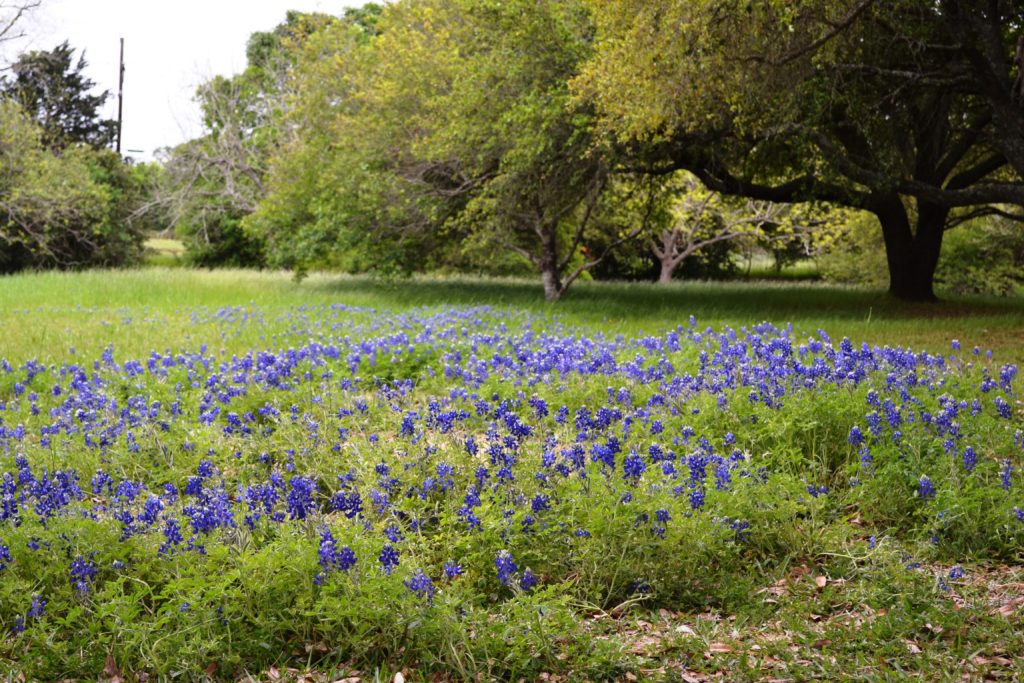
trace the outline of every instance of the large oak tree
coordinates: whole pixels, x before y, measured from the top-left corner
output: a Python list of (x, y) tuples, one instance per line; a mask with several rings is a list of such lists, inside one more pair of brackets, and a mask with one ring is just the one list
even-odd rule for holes
[(779, 202), (822, 200), (869, 211), (879, 219), (886, 247), (892, 294), (903, 299), (934, 299), (933, 280), (944, 231), (970, 215), (1007, 212), (1007, 205), (1024, 205), (1024, 85), (1022, 81), (1024, 5), (1006, 0), (885, 0), (592, 0), (598, 27), (597, 54), (574, 84), (583, 98), (597, 106), (605, 132), (630, 151), (628, 163), (652, 173), (691, 170), (710, 188), (726, 193)]

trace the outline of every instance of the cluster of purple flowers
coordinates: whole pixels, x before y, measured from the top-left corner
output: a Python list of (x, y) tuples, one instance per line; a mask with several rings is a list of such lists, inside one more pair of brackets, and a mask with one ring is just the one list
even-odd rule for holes
[[(169, 565), (216, 543), (268, 543), (287, 527), (310, 538), (320, 566), (314, 582), (354, 580), (357, 555), (377, 558), (381, 580), (393, 575), (428, 605), (465, 570), (458, 557), (438, 566), (412, 567), (424, 557), (451, 557), (451, 547), (418, 550), (462, 534), (488, 546), (489, 580), (513, 589), (530, 590), (550, 574), (530, 552), (537, 538), (584, 545), (601, 528), (568, 515), (582, 496), (623, 510), (651, 542), (669, 543), (679, 525), (703, 519), (732, 543), (745, 543), (758, 532), (756, 521), (722, 514), (722, 502), (769, 482), (770, 430), (762, 429), (790, 405), (812, 407), (830, 400), (840, 413), (829, 447), (861, 464), (853, 485), (867, 481), (909, 453), (925, 453), (917, 479), (903, 474), (906, 490), (917, 489), (916, 505), (936, 507), (958, 479), (947, 475), (951, 463), (975, 483), (1000, 489), (1002, 512), (1024, 522), (1015, 486), (1024, 437), (1010, 432), (1020, 408), (1015, 392), (1017, 368), (977, 354), (963, 358), (832, 340), (823, 331), (802, 340), (792, 329), (763, 324), (737, 330), (699, 329), (694, 320), (655, 335), (633, 337), (588, 334), (542, 317), (477, 307), (397, 314), (338, 306), (291, 311), (275, 322), (253, 307), (196, 313), (192, 319), (200, 334), (215, 329), (223, 342), (244, 326), (271, 328), (282, 349), (242, 348), (232, 355), (199, 348), (149, 353), (148, 358), (127, 359), (110, 346), (92, 363), (75, 356), (50, 366), (33, 361), (0, 363), (0, 442), (0, 533), (0, 572), (12, 570), (19, 552), (49, 552), (67, 568), (73, 587), (83, 596), (104, 579), (103, 548), (82, 548), (52, 529), (54, 518), (79, 518), (113, 526), (130, 554), (152, 552)], [(844, 487), (809, 472), (794, 479), (808, 505), (838, 505)], [(56, 451), (74, 454), (75, 468), (51, 458)], [(30, 620), (46, 611), (44, 598), (27, 611)], [(33, 540), (11, 545), (14, 531)]]

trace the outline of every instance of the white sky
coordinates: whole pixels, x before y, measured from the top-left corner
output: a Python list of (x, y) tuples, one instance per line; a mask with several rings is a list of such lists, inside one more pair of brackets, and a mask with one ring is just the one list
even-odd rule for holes
[[(5, 61), (13, 60), (17, 52), (27, 49), (51, 49), (66, 38), (74, 49), (86, 49), (86, 75), (97, 83), (98, 89), (111, 91), (104, 116), (116, 119), (119, 38), (125, 38), (125, 75), (122, 152), (142, 161), (151, 159), (156, 148), (175, 145), (200, 133), (199, 111), (192, 99), (196, 86), (216, 74), (233, 75), (245, 67), (245, 45), (252, 32), (270, 30), (283, 21), (287, 10), (318, 11), (340, 16), (345, 7), (362, 5), (364, 0), (43, 0), (40, 8), (19, 26), (27, 37), (3, 49)], [(142, 154), (124, 150), (143, 150)]]

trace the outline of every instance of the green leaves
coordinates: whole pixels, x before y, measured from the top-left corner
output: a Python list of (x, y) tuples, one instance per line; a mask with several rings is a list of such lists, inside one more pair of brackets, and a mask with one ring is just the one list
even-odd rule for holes
[(93, 266), (117, 266), (134, 262), (141, 254), (141, 235), (128, 224), (128, 217), (140, 201), (143, 188), (117, 155), (108, 150), (96, 150), (84, 145), (73, 145), (57, 155), (44, 146), (44, 132), (11, 100), (0, 100), (0, 202), (0, 272), (11, 272), (30, 267), (79, 268)]

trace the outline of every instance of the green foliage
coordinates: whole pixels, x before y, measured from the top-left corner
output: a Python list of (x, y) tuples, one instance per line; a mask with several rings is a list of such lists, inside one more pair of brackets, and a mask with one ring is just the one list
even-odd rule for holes
[(117, 136), (117, 121), (100, 119), (99, 110), (109, 96), (107, 92), (96, 95), (89, 93), (95, 83), (83, 74), (87, 64), (83, 53), (75, 63), (73, 59), (74, 51), (66, 41), (49, 51), (35, 50), (21, 54), (10, 67), (11, 77), (0, 78), (0, 97), (15, 101), (41, 126), (41, 143), (53, 152), (58, 152), (76, 143), (85, 143), (97, 149), (109, 146)]
[(96, 266), (124, 266), (136, 262), (141, 255), (141, 232), (130, 222), (131, 214), (144, 198), (145, 190), (142, 180), (112, 151), (95, 149), (80, 144), (67, 147), (58, 156), (43, 145), (44, 132), (12, 101), (0, 101), (0, 271), (9, 272), (30, 268), (82, 268)]
[(950, 231), (944, 239), (943, 252), (936, 275), (937, 282), (943, 289), (960, 294), (984, 294), (1002, 296), (1009, 296), (1018, 292), (1024, 280), (1024, 232), (1017, 223), (1004, 219), (995, 218), (976, 221)]
[[(1019, 2), (983, 6), (970, 2), (923, 3), (906, 0), (877, 3), (856, 0), (739, 2), (710, 0), (594, 0), (587, 3), (597, 22), (596, 50), (572, 84), (581, 99), (595, 106), (598, 122), (608, 139), (619, 142), (637, 162), (659, 171), (683, 168), (692, 171), (714, 190), (774, 202), (826, 201), (876, 214), (885, 233), (890, 292), (905, 299), (933, 300), (933, 277), (947, 217), (953, 208), (1000, 203), (1024, 204), (1024, 147), (1020, 143), (1024, 120), (1019, 107), (1002, 104), (1018, 101), (1021, 52), (1009, 26), (1019, 26), (1024, 16)], [(979, 97), (975, 83), (987, 83)]]
[[(743, 460), (727, 494), (708, 472), (705, 510), (697, 513), (673, 488), (687, 479), (663, 477), (652, 464), (636, 486), (590, 461), (576, 478), (519, 476), (515, 490), (526, 500), (543, 491), (552, 499), (531, 534), (500, 534), (502, 522), (520, 528), (530, 507), (483, 496), (484, 531), (467, 534), (457, 514), (465, 490), (394, 496), (394, 510), (377, 514), (366, 495), (382, 457), (429, 475), (436, 458), (453, 464), (467, 483), (480, 462), (464, 453), (463, 439), (491, 431), (491, 415), (471, 415), (449, 434), (427, 429), (416, 444), (396, 436), (402, 412), (450, 395), (452, 379), (439, 370), (457, 352), (487, 357), (484, 343), (442, 333), (443, 348), (422, 340), (396, 356), (382, 352), (368, 371), (379, 380), (414, 379), (407, 395), (390, 394), (377, 382), (349, 393), (328, 393), (348, 371), (346, 356), (297, 361), (280, 396), (252, 381), (230, 401), (233, 413), (254, 413), (273, 400), (283, 414), (253, 423), (275, 430), (245, 439), (223, 432), (227, 421), (138, 425), (139, 452), (119, 438), (102, 450), (86, 448), (78, 431), (53, 444), (52, 469), (77, 468), (85, 490), (96, 467), (146, 484), (155, 495), (167, 481), (183, 485), (203, 457), (215, 459), (229, 482), (255, 483), (289, 464), (323, 475), (315, 496), (325, 504), (350, 466), (360, 475), (367, 505), (363, 520), (325, 511), (304, 523), (244, 525), (198, 536), (206, 554), (183, 549), (162, 557), (158, 530), (122, 540), (101, 494), (82, 502), (95, 516), (59, 515), (42, 524), (27, 508), (22, 525), (4, 524), (2, 540), (16, 557), (0, 580), (0, 660), (30, 680), (93, 675), (112, 659), (125, 674), (227, 680), (288, 668), (333, 680), (370, 672), (513, 680), (559, 674), (604, 681), (663, 668), (764, 678), (771, 671), (842, 678), (844, 667), (895, 666), (930, 676), (988, 647), (1013, 651), (1020, 643), (1019, 612), (1004, 618), (995, 610), (1011, 598), (986, 584), (1012, 586), (1024, 530), (1013, 516), (1021, 476), (1009, 492), (998, 487), (1001, 458), (1019, 459), (1014, 422), (996, 417), (991, 393), (963, 433), (982, 455), (971, 473), (919, 422), (904, 421), (899, 442), (886, 433), (871, 439), (872, 466), (846, 439), (851, 422), (864, 425), (868, 386), (823, 386), (816, 392), (790, 391), (777, 407), (748, 401), (745, 388), (723, 388), (727, 408), (707, 394), (671, 398), (668, 406), (650, 402), (665, 389), (657, 383), (628, 382), (634, 439), (673, 449), (679, 469), (697, 442), (670, 444), (687, 425), (715, 440), (733, 431)], [(285, 350), (333, 334), (379, 333), (396, 320), (418, 334), (409, 322), (448, 301), (538, 304), (518, 285), (408, 282), (386, 287), (319, 278), (297, 287), (272, 274), (144, 272), (22, 275), (2, 281), (0, 314), (35, 323), (11, 325), (4, 352), (23, 377), (23, 360), (66, 356), (64, 339), (33, 342), (40, 327), (70, 328), (78, 358), (95, 358), (112, 342), (118, 365), (99, 370), (105, 393), (119, 405), (194, 407), (209, 389), (193, 379), (205, 363), (176, 363), (128, 378), (119, 365), (157, 348), (178, 359), (210, 339), (209, 369), (271, 343)], [(662, 289), (587, 284), (568, 299), (556, 319), (534, 310), (481, 309), (480, 337), (519, 323), (530, 337), (600, 330), (607, 340), (621, 332), (639, 337), (613, 352), (620, 367), (679, 323), (678, 310), (696, 307), (733, 322), (785, 315), (750, 288), (739, 294), (726, 286)], [(827, 315), (831, 329), (849, 330), (874, 300), (831, 289), (780, 290), (794, 319), (794, 346)], [(978, 383), (1002, 363), (981, 357), (960, 363), (947, 357), (951, 369), (940, 386), (924, 387), (938, 366), (917, 364), (919, 408), (935, 416), (941, 403), (978, 397)], [(996, 329), (985, 318), (910, 319), (897, 307), (878, 312), (897, 320), (881, 333), (888, 345), (905, 345), (927, 332), (946, 354), (949, 333)], [(605, 401), (609, 377), (553, 373), (523, 391), (573, 408)], [(318, 536), (325, 526), (354, 550), (361, 562), (316, 585)], [(544, 442), (550, 435), (569, 450), (576, 428), (547, 419), (517, 450), (523, 473), (543, 472)], [(29, 416), (29, 398), (14, 397), (10, 380), (0, 384), (6, 414), (39, 421), (69, 398), (50, 394), (46, 376), (26, 380), (43, 417)], [(435, 574), (436, 600), (428, 605), (403, 586), (414, 566), (435, 567), (452, 556), (464, 564), (465, 574), (450, 581)], [(495, 576), (493, 548), (506, 546), (541, 579), (534, 591), (500, 585)], [(393, 522), (405, 529), (401, 567), (389, 576), (378, 569), (379, 527)], [(91, 553), (98, 573), (87, 595), (77, 592), (68, 577), (67, 557)], [(8, 633), (14, 617), (27, 614), (34, 593), (46, 596), (48, 610), (22, 633)], [(339, 413), (363, 399), (371, 412), (352, 411), (341, 453), (330, 450)], [(480, 396), (516, 395), (518, 389), (497, 374), (474, 389)], [(702, 362), (690, 344), (666, 357), (680, 369)], [(913, 494), (925, 467), (939, 494), (927, 501)], [(672, 511), (662, 537), (644, 517), (658, 508)], [(648, 432), (647, 412), (664, 415), (662, 436)], [(747, 519), (753, 531), (742, 541), (727, 523)], [(952, 562), (968, 566), (969, 580), (949, 579)], [(1019, 311), (999, 328), (1012, 336), (1019, 328)], [(0, 470), (16, 470), (12, 452), (0, 454)], [(826, 495), (808, 496), (807, 484), (828, 486)], [(561, 523), (592, 536), (566, 538)], [(25, 446), (37, 449), (37, 433), (30, 429)], [(927, 654), (908, 652), (906, 640), (916, 642)], [(263, 303), (220, 308), (253, 298)]]
[(823, 279), (830, 282), (865, 285), (876, 287), (884, 285), (887, 280), (887, 270), (884, 243), (876, 221), (869, 213), (853, 213), (840, 236), (814, 259)]
[(589, 52), (592, 29), (587, 12), (577, 3), (479, 3), (400, 2), (365, 16), (353, 14), (306, 37), (290, 79), (297, 97), (282, 124), (296, 134), (271, 158), (267, 196), (244, 224), (266, 239), (272, 263), (301, 269), (326, 265), (391, 272), (455, 268), (497, 273), (521, 272), (524, 266), (544, 275), (548, 297), (556, 298), (603, 253), (637, 225), (639, 219), (602, 197), (610, 186), (606, 153), (591, 136), (589, 110), (572, 103), (567, 84)]
[(203, 116), (204, 134), (169, 151), (165, 164), (166, 170), (157, 187), (156, 208), (187, 246), (189, 263), (206, 267), (223, 266), (261, 267), (267, 264), (266, 242), (260, 233), (243, 229), (243, 221), (265, 198), (269, 158), (280, 147), (292, 139), (283, 120), (290, 107), (290, 96), (285, 84), (298, 52), (309, 36), (334, 23), (335, 19), (327, 15), (288, 12), (285, 21), (272, 31), (252, 34), (247, 47), (247, 68), (233, 77), (217, 76), (197, 88), (197, 97)]

